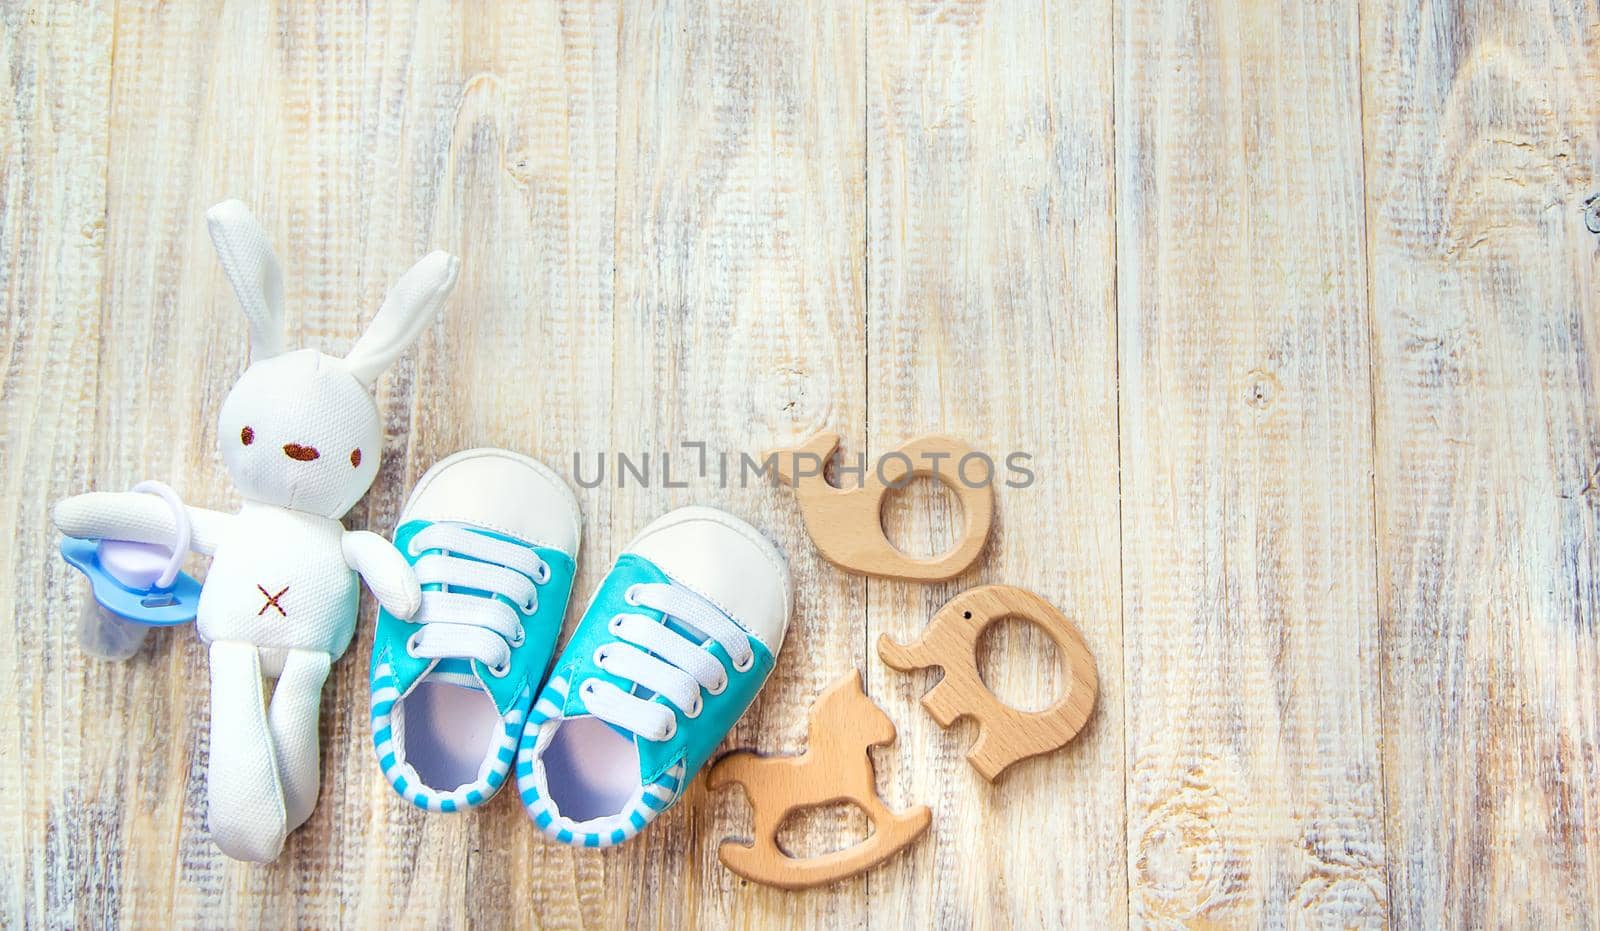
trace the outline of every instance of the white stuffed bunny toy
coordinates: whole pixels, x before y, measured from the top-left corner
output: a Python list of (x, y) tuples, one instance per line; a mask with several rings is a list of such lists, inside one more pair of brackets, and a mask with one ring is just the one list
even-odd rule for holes
[[(344, 653), (354, 633), (359, 594), (356, 576), (363, 578), (382, 606), (401, 619), (413, 616), (420, 602), (419, 582), (390, 542), (369, 531), (346, 531), (339, 520), (367, 491), (378, 471), (382, 436), (371, 385), (432, 322), (455, 283), (460, 261), (436, 251), (412, 267), (391, 291), (366, 332), (342, 360), (308, 348), (288, 352), (284, 346), (281, 272), (264, 233), (242, 203), (228, 200), (207, 212), (209, 232), (250, 325), (251, 362), (221, 406), (217, 430), (223, 461), (244, 502), (236, 515), (189, 506), (193, 550), (213, 557), (198, 605), (198, 634), (210, 644), (211, 715), (208, 775), (208, 819), (213, 840), (228, 857), (265, 863), (279, 855), (287, 834), (310, 817), (319, 789), (318, 721), (321, 690), (332, 662)], [(150, 494), (89, 493), (64, 500), (54, 510), (55, 523), (68, 536), (169, 543), (175, 538), (175, 518), (168, 505)], [(277, 679), (269, 707), (265, 701), (263, 675)]]

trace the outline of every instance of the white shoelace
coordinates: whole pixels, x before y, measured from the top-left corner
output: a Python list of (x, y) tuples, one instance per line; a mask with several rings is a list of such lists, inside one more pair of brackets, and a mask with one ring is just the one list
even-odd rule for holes
[[(410, 621), (420, 626), (407, 642), (407, 652), (414, 657), (432, 659), (459, 658), (480, 660), (496, 678), (509, 673), (511, 649), (522, 644), (526, 636), (518, 610), (530, 615), (538, 606), (537, 585), (549, 582), (550, 568), (532, 549), (449, 524), (433, 524), (417, 533), (407, 545), (412, 556), (422, 555), (413, 568), (423, 589), (420, 609)], [(442, 590), (426, 590), (431, 583), (443, 586)], [(453, 589), (471, 589), (485, 594), (462, 592)]]
[(598, 648), (593, 659), (598, 668), (647, 690), (651, 696), (642, 696), (600, 679), (586, 679), (580, 687), (587, 709), (598, 718), (653, 742), (671, 739), (676, 732), (676, 717), (670, 708), (649, 698), (659, 695), (693, 719), (703, 711), (702, 689), (716, 696), (728, 686), (728, 672), (708, 647), (713, 642), (720, 644), (730, 657), (735, 671), (746, 672), (755, 661), (747, 633), (716, 607), (692, 591), (673, 584), (639, 584), (627, 589), (627, 603), (660, 611), (709, 638), (698, 643), (644, 614), (621, 613), (613, 617), (608, 628), (618, 640)]

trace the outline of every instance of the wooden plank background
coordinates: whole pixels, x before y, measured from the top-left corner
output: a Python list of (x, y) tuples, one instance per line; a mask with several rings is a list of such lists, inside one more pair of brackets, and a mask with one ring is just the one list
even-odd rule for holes
[[(741, 0), (299, 4), (0, 1), (0, 520), (0, 708), (0, 926), (1216, 926), (1568, 926), (1600, 924), (1600, 545), (1600, 266), (1583, 204), (1600, 186), (1600, 9), (1593, 4), (1426, 4), (1420, 0), (777, 3)], [(899, 727), (900, 743), (876, 754), (885, 798), (935, 809), (928, 838), (878, 871), (824, 890), (787, 894), (743, 883), (716, 863), (716, 841), (748, 830), (744, 800), (695, 786), (672, 814), (623, 849), (585, 853), (541, 842), (510, 794), (474, 816), (426, 816), (395, 798), (376, 772), (365, 713), (371, 608), (324, 695), (324, 787), (316, 813), (271, 867), (238, 866), (217, 855), (204, 832), (205, 661), (191, 634), (164, 634), (123, 665), (85, 660), (74, 642), (82, 581), (56, 557), (47, 506), (66, 494), (160, 477), (198, 503), (236, 503), (214, 450), (213, 412), (245, 361), (245, 329), (202, 229), (204, 208), (229, 195), (252, 204), (284, 257), (292, 340), (343, 351), (404, 267), (431, 246), (464, 258), (448, 314), (379, 386), (387, 454), (377, 484), (346, 524), (388, 532), (413, 480), (450, 450), (487, 443), (531, 452), (570, 476), (575, 456), (672, 450), (686, 440), (737, 456), (836, 429), (853, 455), (938, 429), (990, 450), (1031, 452), (1038, 483), (1001, 493), (988, 557), (962, 578), (930, 587), (845, 577), (814, 555), (789, 494), (766, 484), (579, 488), (586, 531), (578, 604), (634, 530), (669, 506), (701, 500), (743, 513), (785, 546), (797, 581), (796, 619), (775, 677), (727, 745), (797, 750), (811, 697), (853, 666)], [(1077, 620), (1098, 660), (1102, 697), (1079, 740), (988, 785), (962, 759), (973, 728), (938, 729), (915, 702), (933, 678), (887, 671), (869, 648), (880, 633), (909, 637), (950, 594), (990, 580), (1035, 588)], [(1044, 638), (1023, 625), (994, 637), (983, 662), (997, 692), (1039, 704), (1061, 684)], [(955, 533), (952, 496), (919, 484), (890, 500), (884, 524), (908, 550), (934, 551)], [(821, 853), (863, 836), (859, 814), (831, 809), (798, 819), (790, 848)]]

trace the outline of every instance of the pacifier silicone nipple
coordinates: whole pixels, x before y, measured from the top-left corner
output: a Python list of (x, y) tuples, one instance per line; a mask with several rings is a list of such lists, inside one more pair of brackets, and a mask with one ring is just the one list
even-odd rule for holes
[(87, 654), (104, 660), (117, 661), (126, 660), (138, 652), (150, 630), (149, 626), (129, 621), (110, 611), (93, 599), (82, 602), (78, 624), (78, 641), (80, 649)]
[[(160, 545), (116, 540), (101, 540), (96, 547), (97, 562), (106, 575), (129, 590), (161, 594), (158, 585), (173, 555), (172, 549)], [(85, 652), (103, 659), (122, 660), (135, 655), (151, 627), (122, 617), (96, 599), (84, 601), (79, 624), (79, 645)]]

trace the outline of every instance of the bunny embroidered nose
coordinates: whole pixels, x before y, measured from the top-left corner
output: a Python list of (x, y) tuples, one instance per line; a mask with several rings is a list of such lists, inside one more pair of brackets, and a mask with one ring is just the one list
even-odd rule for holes
[(291, 459), (304, 462), (312, 461), (318, 458), (320, 454), (316, 448), (293, 443), (283, 445), (283, 452)]

